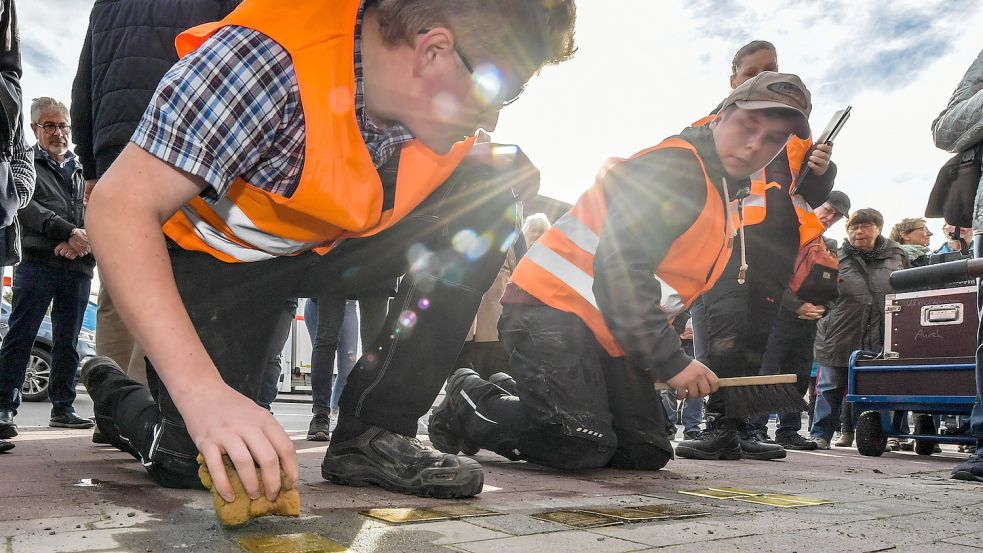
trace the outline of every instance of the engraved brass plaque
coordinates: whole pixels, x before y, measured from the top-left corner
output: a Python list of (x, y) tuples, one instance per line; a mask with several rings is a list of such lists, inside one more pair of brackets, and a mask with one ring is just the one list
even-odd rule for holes
[(503, 514), (498, 512), (491, 510), (473, 506), (471, 505), (463, 504), (461, 505), (451, 505), (432, 507), (429, 510), (437, 513), (444, 514), (454, 519), (476, 517), (480, 517), (498, 515)]
[(450, 520), (452, 516), (429, 509), (413, 508), (377, 508), (359, 512), (360, 514), (386, 522), (393, 524), (402, 524), (420, 522), (425, 522), (445, 520)]
[(557, 523), (576, 528), (592, 528), (619, 525), (624, 522), (617, 518), (580, 510), (565, 510), (563, 511), (552, 511), (530, 515), (534, 518)]
[(339, 553), (348, 552), (349, 549), (321, 535), (312, 533), (276, 535), (244, 538), (239, 540), (240, 546), (249, 553)]
[(791, 495), (779, 494), (767, 494), (754, 497), (744, 497), (734, 498), (738, 501), (784, 508), (821, 505), (826, 504), (831, 504), (831, 501), (815, 498), (810, 498)]

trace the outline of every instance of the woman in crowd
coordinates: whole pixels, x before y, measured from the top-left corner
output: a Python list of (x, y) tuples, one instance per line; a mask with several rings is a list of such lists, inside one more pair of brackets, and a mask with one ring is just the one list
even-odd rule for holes
[(926, 221), (921, 218), (905, 218), (893, 226), (889, 235), (890, 239), (898, 243), (906, 253), (912, 266), (918, 266), (927, 265), (931, 251), (929, 247), (931, 237), (933, 233), (928, 229)]
[(893, 271), (909, 267), (910, 263), (904, 249), (894, 241), (881, 235), (884, 220), (880, 212), (869, 207), (854, 212), (847, 222), (847, 238), (838, 250), (840, 283), (839, 296), (832, 306), (828, 315), (820, 321), (815, 346), (816, 360), (819, 365), (818, 393), (811, 435), (821, 449), (829, 449), (831, 439), (839, 422), (843, 439), (835, 445), (851, 445), (853, 441), (853, 418), (849, 408), (842, 409), (846, 387), (849, 358), (855, 350), (881, 351), (883, 343), (883, 327), (885, 296), (892, 291), (888, 278)]

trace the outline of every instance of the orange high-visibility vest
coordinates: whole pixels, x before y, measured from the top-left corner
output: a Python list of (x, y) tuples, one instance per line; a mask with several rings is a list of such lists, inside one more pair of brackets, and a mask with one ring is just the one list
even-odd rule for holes
[(404, 144), (400, 153), (394, 207), (383, 212), (383, 190), (380, 177), (361, 136), (355, 117), (354, 32), (360, 0), (246, 0), (222, 21), (205, 24), (182, 33), (175, 41), (179, 56), (184, 56), (199, 47), (220, 28), (233, 25), (255, 29), (280, 44), (290, 55), (298, 83), (305, 121), (305, 143), (304, 164), (298, 185), (290, 198), (267, 192), (239, 178), (232, 183), (226, 196), (213, 205), (195, 197), (164, 224), (165, 233), (185, 249), (206, 252), (225, 262), (259, 261), (310, 250), (325, 254), (340, 238), (373, 235), (393, 225), (416, 207), (447, 179), (472, 147), (473, 138), (456, 144), (447, 155), (438, 155), (416, 139)]
[[(805, 156), (812, 144), (811, 139), (801, 139), (793, 135), (786, 144), (786, 149), (792, 181), (788, 191), (799, 222), (800, 248), (823, 233), (825, 228), (803, 197), (795, 192), (797, 177), (805, 160)], [(768, 189), (781, 186), (778, 182), (767, 182), (765, 168), (750, 176), (751, 182), (750, 193), (743, 201), (743, 226), (750, 226), (763, 222), (766, 216), (766, 193)], [(692, 126), (702, 126), (707, 124), (717, 116), (713, 114), (694, 122)]]
[[(512, 274), (512, 283), (543, 303), (559, 310), (575, 314), (589, 327), (598, 341), (612, 357), (623, 357), (625, 353), (607, 326), (597, 305), (593, 291), (594, 273), (594, 260), (607, 212), (602, 174), (589, 190), (582, 195), (572, 209), (531, 246)], [(633, 158), (664, 148), (676, 148), (690, 151), (701, 162), (706, 182), (706, 201), (700, 214), (691, 227), (674, 241), (663, 259), (652, 271), (658, 278), (678, 293), (685, 309), (701, 294), (712, 287), (724, 270), (732, 249), (733, 226), (729, 222), (726, 203), (711, 181), (696, 149), (689, 143), (679, 138), (669, 138), (656, 146), (639, 152)]]

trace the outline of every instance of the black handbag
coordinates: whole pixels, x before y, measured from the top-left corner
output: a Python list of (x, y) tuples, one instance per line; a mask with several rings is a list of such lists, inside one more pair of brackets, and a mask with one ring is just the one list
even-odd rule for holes
[(981, 158), (983, 158), (983, 144), (979, 144), (954, 156), (941, 167), (924, 213), (927, 218), (943, 218), (947, 223), (960, 228), (972, 228), (975, 199), (983, 171), (981, 167)]

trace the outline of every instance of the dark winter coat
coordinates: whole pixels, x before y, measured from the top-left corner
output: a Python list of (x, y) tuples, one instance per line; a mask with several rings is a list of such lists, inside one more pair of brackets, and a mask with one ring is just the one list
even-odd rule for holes
[(877, 239), (876, 254), (869, 264), (844, 244), (838, 249), (839, 267), (839, 295), (832, 305), (828, 315), (819, 322), (815, 345), (816, 361), (823, 366), (848, 367), (850, 355), (856, 350), (879, 352), (883, 349), (885, 296), (893, 291), (888, 279), (893, 271), (909, 267), (908, 257), (899, 244), (882, 236)]

